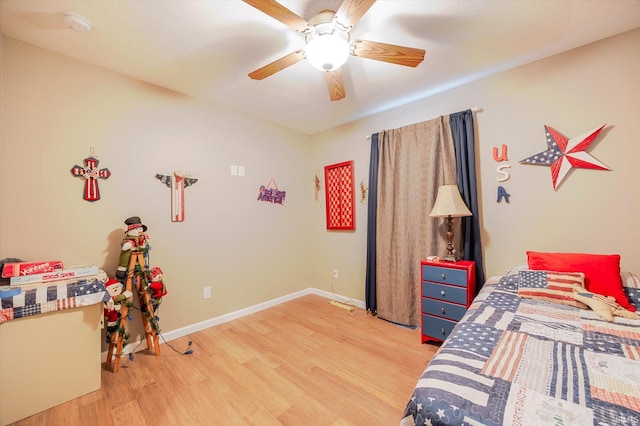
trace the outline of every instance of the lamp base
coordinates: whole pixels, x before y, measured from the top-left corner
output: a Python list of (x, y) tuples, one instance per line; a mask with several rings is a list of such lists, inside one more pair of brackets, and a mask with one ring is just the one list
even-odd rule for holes
[(455, 262), (459, 259), (454, 255), (455, 249), (453, 243), (453, 237), (454, 235), (453, 230), (452, 217), (448, 215), (447, 220), (447, 231), (446, 235), (447, 239), (447, 253), (442, 258), (443, 261), (448, 262)]
[(455, 255), (451, 254), (448, 253), (441, 258), (441, 261), (448, 262), (456, 262), (459, 260)]

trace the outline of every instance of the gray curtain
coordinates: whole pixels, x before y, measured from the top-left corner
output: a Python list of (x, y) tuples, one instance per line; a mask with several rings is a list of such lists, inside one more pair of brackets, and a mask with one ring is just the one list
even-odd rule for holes
[(462, 231), (464, 242), (463, 259), (476, 261), (476, 291), (481, 288), (485, 280), (483, 262), (477, 190), (475, 159), (474, 118), (471, 109), (449, 115), (450, 124), (455, 151), (458, 188), (466, 205), (472, 213), (471, 217), (462, 218)]
[[(382, 318), (396, 323), (414, 326), (420, 325), (420, 261), (430, 255), (442, 255), (446, 252), (445, 223), (443, 219), (429, 217), (440, 185), (456, 183), (455, 155), (448, 116), (435, 119), (379, 133), (377, 137), (378, 157), (378, 167), (376, 193), (375, 247), (375, 312)], [(459, 247), (462, 241), (460, 219), (454, 221), (455, 245)], [(367, 294), (372, 290), (368, 284)], [(371, 278), (367, 269), (367, 279)]]
[(365, 303), (367, 312), (377, 314), (376, 281), (376, 240), (377, 218), (377, 184), (378, 180), (379, 154), (378, 133), (371, 135), (371, 150), (370, 155), (368, 203), (367, 240), (366, 274), (365, 291)]

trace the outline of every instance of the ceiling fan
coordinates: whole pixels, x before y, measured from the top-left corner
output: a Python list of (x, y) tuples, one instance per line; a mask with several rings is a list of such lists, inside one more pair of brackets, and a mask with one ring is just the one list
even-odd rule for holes
[(340, 67), (345, 63), (349, 55), (412, 67), (419, 65), (424, 60), (425, 50), (415, 48), (359, 39), (350, 42), (349, 34), (355, 25), (375, 2), (375, 0), (344, 0), (338, 11), (324, 10), (307, 21), (279, 3), (274, 0), (243, 0), (243, 1), (293, 29), (304, 36), (306, 45), (304, 49), (296, 50), (250, 73), (249, 77), (256, 80), (261, 80), (305, 59), (318, 69), (324, 71), (331, 101), (338, 101), (346, 96)]

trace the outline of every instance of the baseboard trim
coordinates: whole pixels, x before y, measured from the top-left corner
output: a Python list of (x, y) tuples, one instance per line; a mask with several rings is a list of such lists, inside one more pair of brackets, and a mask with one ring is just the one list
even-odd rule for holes
[[(296, 292), (229, 313), (177, 329), (166, 332), (162, 332), (161, 339), (166, 342), (195, 333), (199, 331), (225, 323), (269, 308), (310, 294), (317, 295), (332, 300), (336, 300), (341, 302), (354, 304), (360, 308), (365, 309), (365, 305), (364, 301), (356, 300), (326, 291), (310, 287)], [(147, 349), (146, 340), (141, 341), (139, 340), (128, 344), (123, 349), (123, 353), (130, 353), (140, 351)], [(106, 362), (108, 351), (102, 352), (102, 363)]]

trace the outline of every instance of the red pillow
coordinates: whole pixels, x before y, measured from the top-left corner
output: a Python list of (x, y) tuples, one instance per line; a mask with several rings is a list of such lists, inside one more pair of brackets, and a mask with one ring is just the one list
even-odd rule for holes
[(630, 303), (626, 294), (623, 289), (620, 274), (620, 255), (614, 254), (609, 255), (599, 254), (569, 253), (551, 253), (527, 251), (528, 268), (535, 270), (551, 270), (563, 272), (583, 272), (585, 276), (585, 288), (591, 292), (606, 296), (613, 296), (620, 305), (632, 312), (636, 311), (635, 307)]

